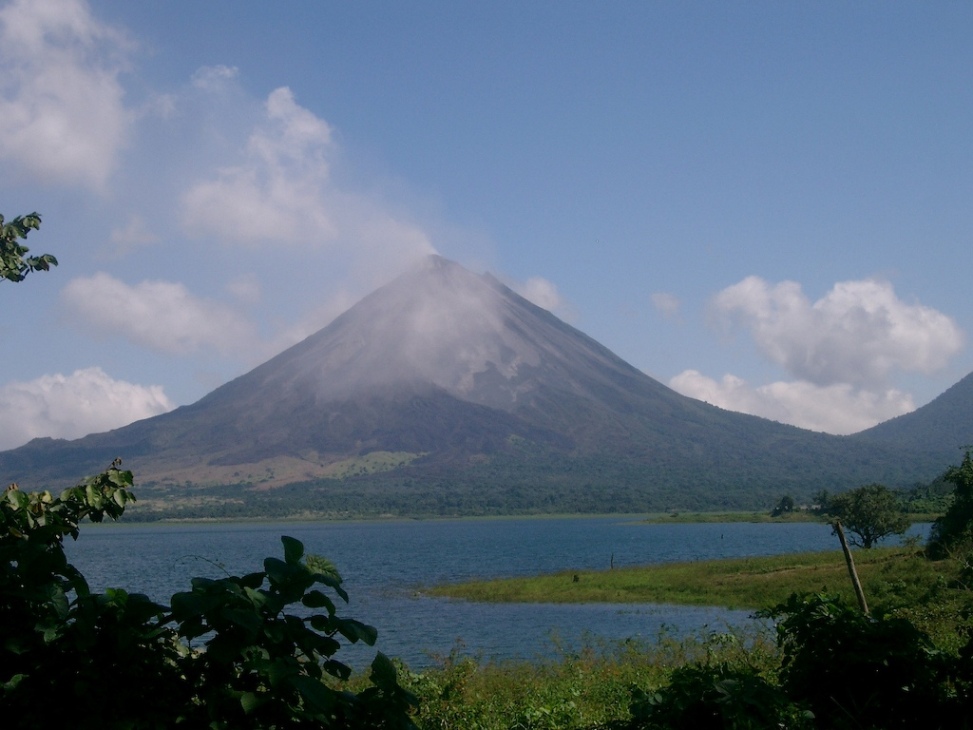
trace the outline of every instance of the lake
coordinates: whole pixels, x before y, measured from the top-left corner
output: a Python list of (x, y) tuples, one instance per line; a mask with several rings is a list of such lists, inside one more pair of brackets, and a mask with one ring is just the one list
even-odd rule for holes
[[(676, 635), (746, 625), (750, 612), (721, 609), (650, 604), (481, 604), (424, 596), (422, 587), (447, 582), (585, 569), (603, 569), (653, 563), (837, 549), (839, 544), (827, 525), (815, 523), (771, 524), (644, 524), (635, 517), (554, 518), (372, 521), (352, 522), (85, 525), (77, 542), (65, 541), (69, 559), (83, 572), (95, 592), (112, 586), (146, 594), (163, 604), (176, 591), (188, 590), (191, 576), (222, 577), (261, 570), (264, 557), (283, 557), (280, 535), (289, 535), (303, 541), (307, 552), (326, 556), (338, 566), (351, 599), (338, 613), (374, 625), (380, 633), (375, 648), (343, 648), (336, 657), (358, 667), (367, 664), (378, 649), (419, 669), (455, 648), (483, 659), (535, 658), (552, 654), (557, 645), (571, 652), (584, 642), (618, 641), (630, 638), (652, 639), (664, 630)], [(926, 534), (928, 525), (914, 527), (911, 534)]]

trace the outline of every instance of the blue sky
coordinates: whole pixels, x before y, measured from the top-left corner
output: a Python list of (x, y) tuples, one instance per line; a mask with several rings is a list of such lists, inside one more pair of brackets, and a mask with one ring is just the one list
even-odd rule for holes
[(0, 4), (0, 213), (11, 216), (38, 210), (45, 223), (28, 241), (33, 253), (52, 252), (62, 263), (55, 271), (1, 287), (0, 448), (14, 447), (36, 436), (76, 437), (189, 403), (323, 326), (353, 302), (431, 251), (494, 274), (665, 384), (710, 402), (818, 430), (849, 433), (925, 404), (972, 369), (970, 287), (973, 229), (973, 5), (968, 3), (722, 2), (301, 2), (14, 0)]

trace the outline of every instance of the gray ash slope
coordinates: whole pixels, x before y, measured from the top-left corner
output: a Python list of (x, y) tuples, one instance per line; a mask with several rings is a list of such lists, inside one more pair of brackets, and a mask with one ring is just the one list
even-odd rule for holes
[[(430, 257), (423, 265), (370, 294), (322, 330), (191, 405), (105, 433), (71, 441), (40, 439), (0, 455), (0, 479), (65, 483), (101, 468), (119, 454), (144, 483), (181, 483), (199, 474), (199, 482), (233, 484), (265, 465), (275, 465), (278, 485), (296, 481), (324, 489), (341, 479), (344, 492), (430, 484), (443, 491), (458, 483), (466, 490), (506, 488), (555, 494), (561, 489), (590, 493), (580, 502), (603, 509), (646, 508), (659, 502), (678, 503), (680, 493), (694, 493), (694, 503), (728, 507), (752, 503), (757, 494), (839, 489), (874, 480), (901, 486), (930, 479), (960, 457), (959, 445), (973, 440), (973, 424), (952, 423), (955, 447), (930, 451), (928, 441), (909, 435), (909, 423), (886, 435), (881, 426), (851, 438), (821, 434), (718, 408), (680, 395), (634, 368), (595, 341), (510, 290), (490, 275), (479, 276), (441, 257)], [(336, 467), (385, 452), (403, 455), (402, 462), (351, 477)]]

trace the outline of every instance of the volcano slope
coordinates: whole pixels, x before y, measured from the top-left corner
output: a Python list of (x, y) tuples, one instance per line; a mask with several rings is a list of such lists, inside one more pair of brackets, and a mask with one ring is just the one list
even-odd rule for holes
[(829, 436), (722, 409), (681, 395), (629, 365), (597, 342), (513, 292), (490, 275), (476, 275), (455, 263), (436, 256), (370, 294), (319, 332), (188, 406), (105, 433), (72, 441), (39, 439), (0, 455), (0, 478), (43, 486), (63, 486), (121, 456), (138, 477), (144, 499), (194, 504), (197, 512), (325, 513), (468, 514), (535, 512), (602, 512), (718, 508), (762, 508), (787, 493), (802, 499), (819, 489), (839, 490), (873, 481), (898, 486), (931, 479), (959, 457), (963, 434), (956, 434), (956, 452), (923, 459), (901, 427), (892, 439), (877, 433), (856, 437)]

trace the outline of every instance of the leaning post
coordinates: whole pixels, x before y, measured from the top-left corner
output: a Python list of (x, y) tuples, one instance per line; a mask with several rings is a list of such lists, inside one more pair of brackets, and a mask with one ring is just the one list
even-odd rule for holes
[(865, 597), (855, 566), (852, 554), (847, 543), (841, 524), (840, 520), (836, 519), (833, 524), (835, 532), (838, 536), (844, 555), (849, 573), (858, 601), (860, 608), (865, 615), (869, 615), (869, 611)]

